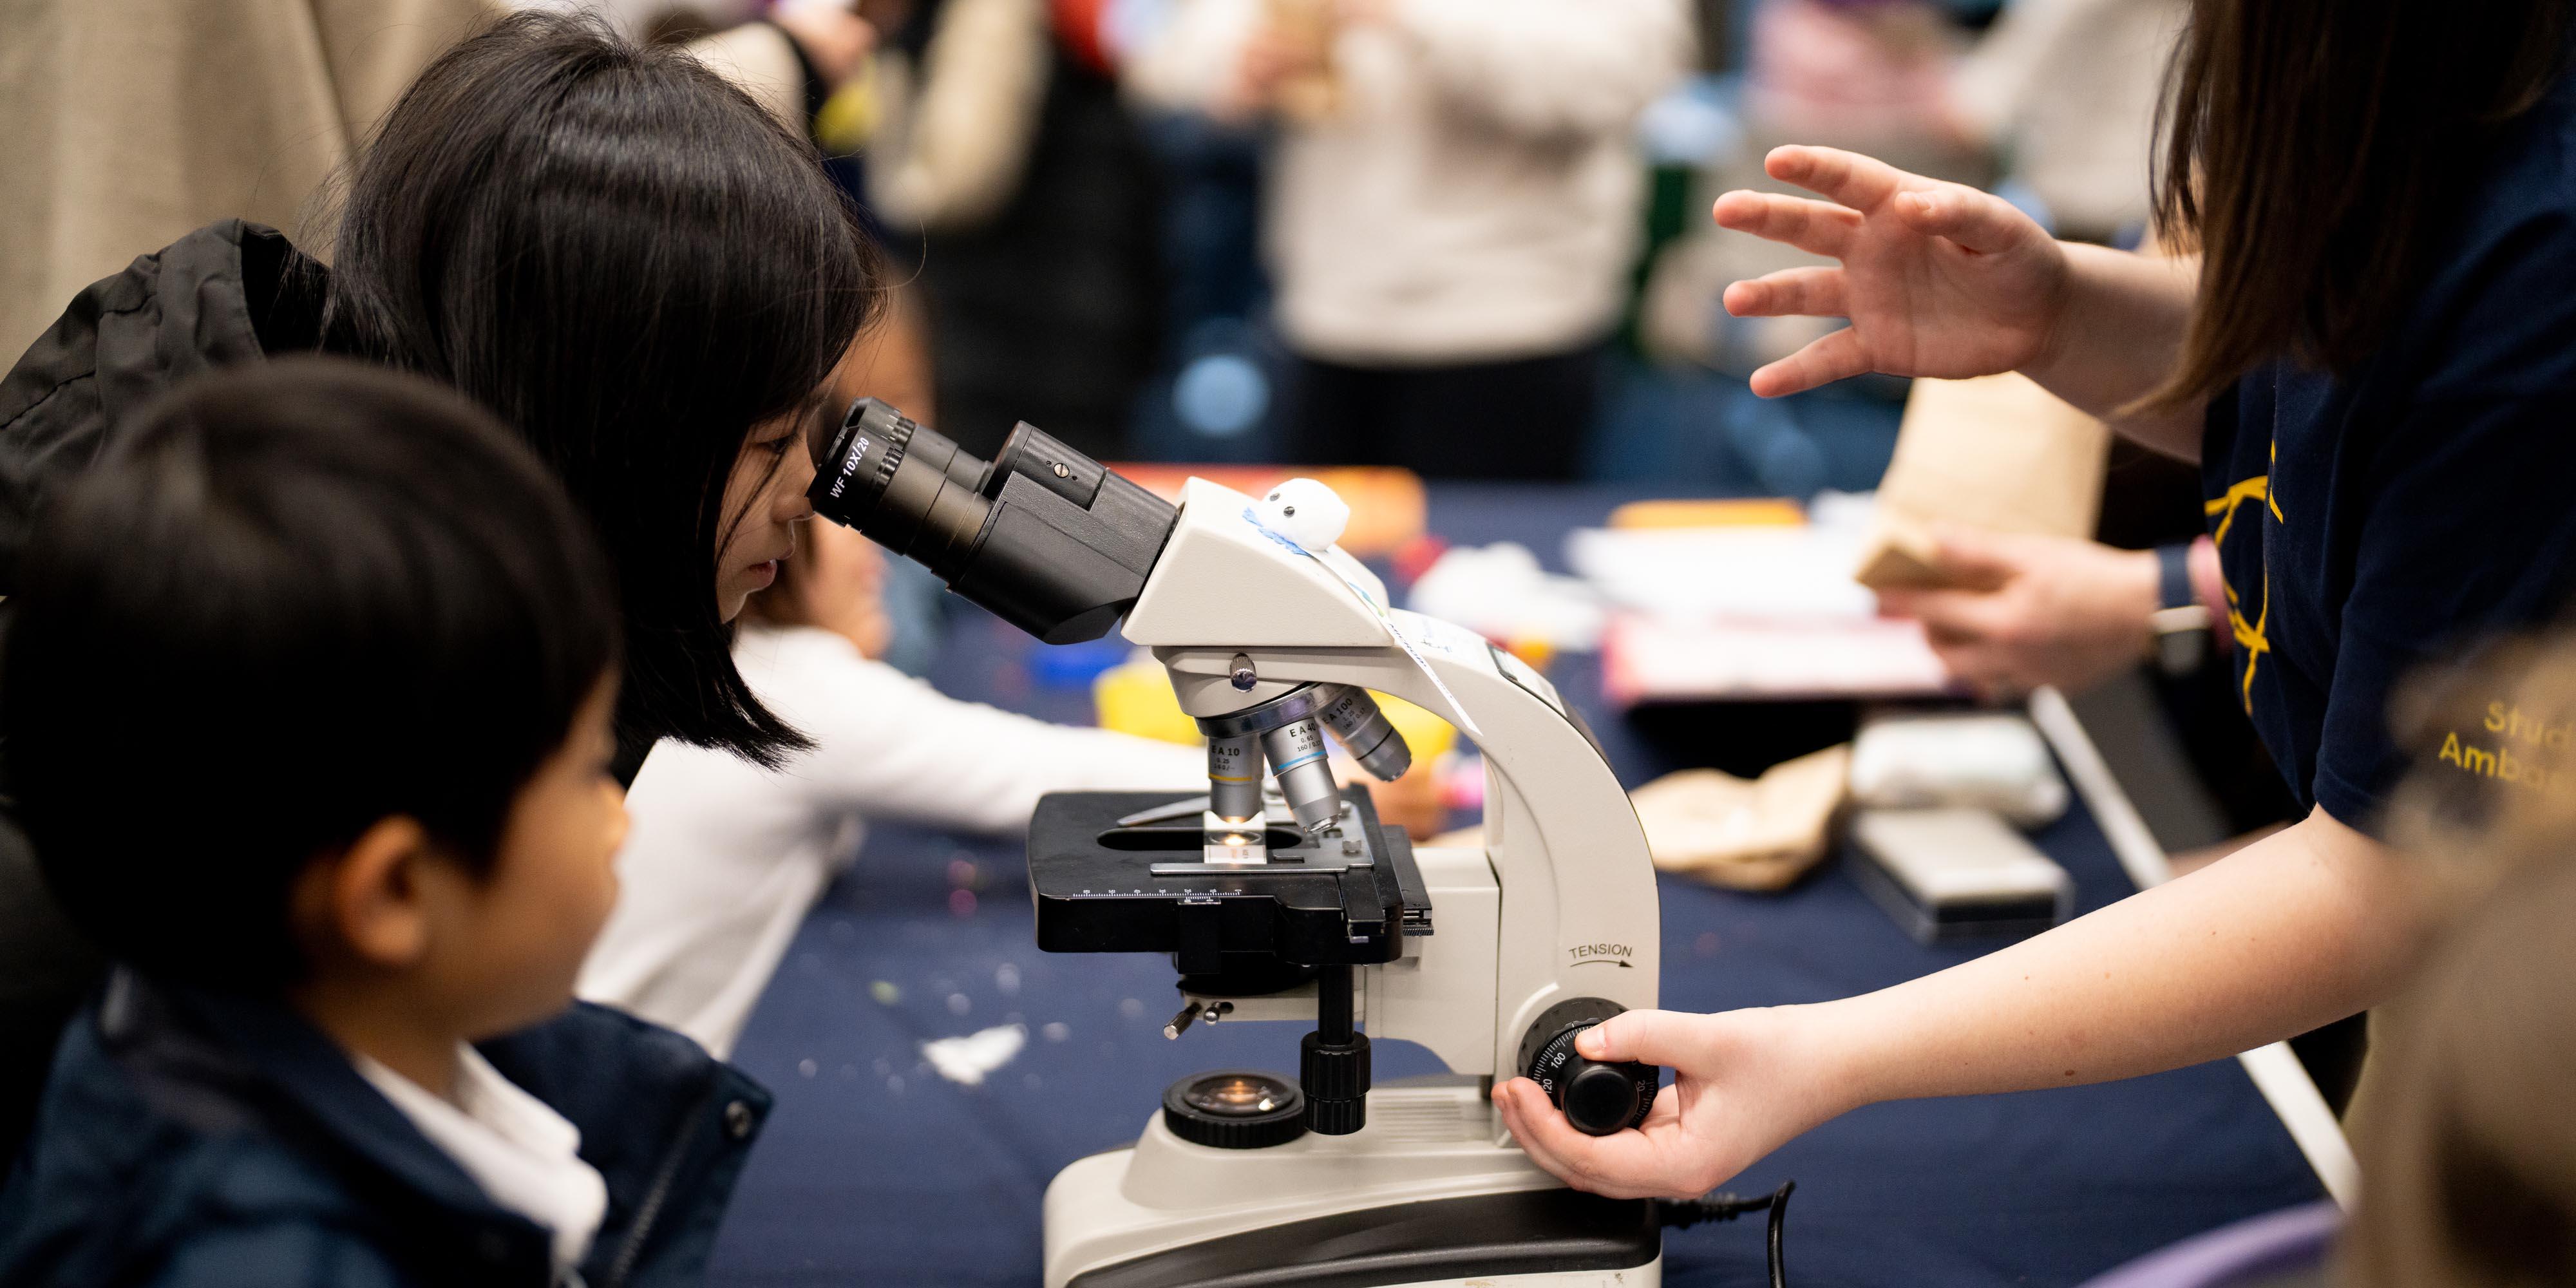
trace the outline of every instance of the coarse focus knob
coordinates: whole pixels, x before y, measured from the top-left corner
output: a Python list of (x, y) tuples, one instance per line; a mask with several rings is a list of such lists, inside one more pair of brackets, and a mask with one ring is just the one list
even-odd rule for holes
[(1309, 1033), (1301, 1041), (1301, 1085), (1306, 1101), (1305, 1126), (1320, 1135), (1348, 1135), (1363, 1129), (1366, 1119), (1366, 1095), (1371, 1083), (1371, 1054), (1368, 1036), (1354, 1033), (1346, 1043), (1330, 1043), (1317, 1033)]
[(1541, 1046), (1524, 1073), (1540, 1086), (1573, 1126), (1588, 1135), (1601, 1136), (1641, 1124), (1658, 1092), (1658, 1069), (1639, 1062), (1595, 1062), (1576, 1053), (1575, 1036), (1593, 1025), (1584, 1023), (1567, 1027)]

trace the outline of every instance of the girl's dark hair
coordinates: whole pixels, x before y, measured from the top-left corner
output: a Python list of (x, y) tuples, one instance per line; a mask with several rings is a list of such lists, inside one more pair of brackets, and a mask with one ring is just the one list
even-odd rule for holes
[(112, 954), (148, 971), (243, 987), (276, 984), (300, 965), (287, 924), (289, 889), (300, 870), (389, 816), (411, 816), (468, 868), (487, 871), (518, 791), (565, 742), (581, 705), (615, 672), (619, 622), (607, 567), (585, 522), (539, 462), (485, 411), (423, 379), (309, 356), (233, 368), (184, 385), (146, 415), (113, 457), (85, 473), (38, 514), (0, 668), (0, 757), (49, 885), (73, 920)]
[(2572, 8), (2560, 0), (2493, 3), (2421, 0), (2196, 0), (2168, 80), (2155, 185), (2159, 236), (2169, 249), (2203, 253), (2198, 299), (2176, 373), (2145, 405), (2170, 410), (2207, 398), (2262, 362), (2285, 355), (2344, 374), (2366, 361), (2421, 284), (2487, 144), (2499, 126), (2537, 104), (2564, 66)]
[(629, 629), (619, 737), (630, 748), (667, 736), (771, 764), (806, 741), (758, 701), (734, 667), (715, 596), (717, 547), (743, 515), (723, 513), (724, 484), (753, 424), (803, 407), (873, 315), (880, 298), (878, 256), (812, 147), (688, 53), (625, 43), (594, 22), (531, 13), (506, 19), (439, 57), (394, 106), (353, 174), (336, 237), (324, 347), (421, 371), (468, 393), (521, 432), (596, 524), (617, 569)]

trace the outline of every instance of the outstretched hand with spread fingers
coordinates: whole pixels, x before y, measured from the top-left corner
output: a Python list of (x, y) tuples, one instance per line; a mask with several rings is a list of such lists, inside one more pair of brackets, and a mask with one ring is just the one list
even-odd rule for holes
[(1815, 1070), (1802, 1062), (1790, 1011), (1746, 1010), (1706, 1015), (1661, 1011), (1626, 1011), (1576, 1036), (1576, 1052), (1596, 1062), (1633, 1060), (1673, 1068), (1677, 1080), (1660, 1094), (1643, 1125), (1596, 1138), (1572, 1127), (1535, 1082), (1520, 1077), (1497, 1085), (1492, 1095), (1507, 1126), (1534, 1162), (1575, 1188), (1617, 1198), (1699, 1196), (1718, 1186), (1798, 1134), (1849, 1107), (1832, 1100)]
[(1730, 285), (1722, 299), (1729, 313), (1738, 317), (1800, 315), (1847, 318), (1850, 324), (1753, 373), (1752, 392), (1773, 398), (1872, 371), (1900, 376), (1971, 377), (2023, 368), (2046, 358), (2069, 289), (2065, 251), (2040, 226), (2004, 200), (1968, 187), (1906, 173), (1872, 158), (1835, 149), (1792, 145), (1773, 149), (1764, 163), (1770, 177), (1819, 193), (1825, 200), (1739, 190), (1721, 195), (1711, 211), (1717, 224), (1839, 260), (1839, 265), (1793, 268)]

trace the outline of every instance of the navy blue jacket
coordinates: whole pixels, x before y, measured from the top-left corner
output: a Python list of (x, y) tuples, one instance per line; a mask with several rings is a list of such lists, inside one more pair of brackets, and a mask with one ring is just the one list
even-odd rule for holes
[[(0, 1199), (0, 1283), (16, 1288), (326, 1288), (444, 1285), (545, 1288), (553, 1277), (546, 1231), (489, 1200), (475, 1182), (360, 1076), (336, 1046), (284, 1004), (153, 983), (119, 970), (98, 1000), (67, 1027), (28, 1146)], [(478, 1048), (501, 1073), (569, 1118), (582, 1134), (581, 1156), (601, 1172), (609, 1194), (606, 1215), (581, 1275), (588, 1288), (654, 1288), (698, 1282), (729, 1190), (771, 1101), (764, 1090), (684, 1037), (609, 1009), (580, 1004), (564, 1016)]]

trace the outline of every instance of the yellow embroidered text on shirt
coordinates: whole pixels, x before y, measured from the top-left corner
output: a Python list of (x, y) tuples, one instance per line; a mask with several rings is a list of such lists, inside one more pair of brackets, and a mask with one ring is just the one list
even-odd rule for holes
[[(2272, 650), (2268, 637), (2268, 558), (2263, 565), (2262, 602), (2255, 619), (2249, 623), (2241, 611), (2241, 603), (2232, 585), (2221, 584), (2228, 604), (2228, 618), (2233, 640), (2246, 653), (2242, 682), (2242, 702), (2251, 714), (2251, 692), (2261, 656)], [(2218, 520), (2212, 532), (2212, 541), (2223, 549), (2240, 506), (2249, 501), (2260, 501), (2275, 520), (2286, 521), (2268, 488), (2269, 474), (2239, 480), (2222, 497), (2205, 502), (2205, 514)], [(2272, 465), (2277, 466), (2277, 442), (2270, 452)]]

